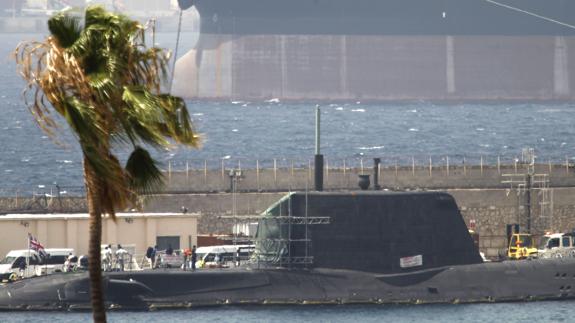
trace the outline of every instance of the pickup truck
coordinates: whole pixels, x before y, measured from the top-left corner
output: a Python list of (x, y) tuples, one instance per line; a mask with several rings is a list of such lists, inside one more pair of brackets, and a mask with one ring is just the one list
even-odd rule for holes
[(538, 250), (538, 258), (561, 258), (568, 257), (575, 258), (575, 233), (573, 232), (571, 233), (560, 233), (546, 234), (543, 236), (541, 238)]

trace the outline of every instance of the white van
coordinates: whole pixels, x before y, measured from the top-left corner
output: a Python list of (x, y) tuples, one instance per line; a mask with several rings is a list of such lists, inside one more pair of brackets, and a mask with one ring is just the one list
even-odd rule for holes
[[(216, 246), (212, 246), (200, 247), (196, 249), (197, 259), (196, 268), (206, 268), (227, 267), (235, 261), (244, 261), (249, 259), (254, 250), (255, 246), (253, 245), (220, 245)], [(238, 260), (237, 256), (238, 248), (240, 252)]]
[(60, 272), (64, 271), (64, 265), (70, 254), (74, 256), (71, 260), (73, 262), (72, 265), (77, 261), (77, 257), (75, 256), (74, 249), (70, 248), (49, 248), (44, 250), (48, 256), (48, 257), (42, 260), (39, 272), (41, 275), (50, 274), (54, 272)]
[(36, 276), (49, 274), (55, 272), (62, 271), (65, 261), (69, 254), (74, 254), (74, 249), (68, 248), (56, 248), (52, 249), (45, 249), (46, 254), (50, 255), (48, 258), (42, 259), (35, 250), (11, 250), (1, 262), (0, 260), (0, 280), (13, 280), (17, 278), (26, 278)]

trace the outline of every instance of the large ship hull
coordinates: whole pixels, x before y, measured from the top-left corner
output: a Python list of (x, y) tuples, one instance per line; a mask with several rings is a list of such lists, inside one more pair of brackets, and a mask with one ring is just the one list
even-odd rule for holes
[(178, 95), (195, 98), (250, 100), (274, 98), (300, 100), (574, 100), (575, 94), (575, 5), (573, 1), (507, 0), (494, 3), (483, 0), (381, 1), (302, 1), (294, 2), (244, 0), (240, 2), (199, 0), (195, 4), (201, 18), (199, 40), (195, 47), (178, 61), (174, 91)]

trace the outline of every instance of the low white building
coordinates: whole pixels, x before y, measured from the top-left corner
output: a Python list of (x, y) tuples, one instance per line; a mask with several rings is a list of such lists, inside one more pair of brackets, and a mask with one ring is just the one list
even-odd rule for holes
[[(115, 222), (105, 214), (102, 220), (102, 244), (111, 244), (115, 246), (119, 244), (135, 246), (136, 255), (144, 255), (147, 247), (157, 245), (160, 251), (170, 246), (174, 249), (187, 248), (197, 244), (197, 228), (198, 214), (168, 213), (117, 213)], [(88, 253), (89, 228), (89, 214), (14, 214), (0, 215), (0, 260), (11, 250), (28, 248), (28, 233), (32, 234), (45, 248), (74, 248), (77, 255)]]

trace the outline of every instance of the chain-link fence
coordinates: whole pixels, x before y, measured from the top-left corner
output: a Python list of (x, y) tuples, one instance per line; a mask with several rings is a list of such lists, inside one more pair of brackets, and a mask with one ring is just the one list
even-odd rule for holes
[[(383, 156), (377, 170), (381, 186), (392, 189), (433, 188), (496, 188), (505, 186), (502, 177), (508, 174), (523, 174), (530, 172), (548, 175), (552, 186), (575, 186), (572, 169), (574, 164), (573, 158), (567, 157), (563, 160), (540, 158), (536, 157), (528, 160), (523, 156), (451, 156), (447, 155), (442, 157), (434, 156)], [(314, 163), (312, 159), (298, 159), (280, 158), (260, 160), (222, 158), (218, 160), (192, 160), (181, 162), (169, 162), (165, 170), (167, 186), (166, 192), (270, 191), (279, 191), (311, 189), (314, 185)], [(365, 157), (342, 159), (332, 159), (324, 157), (324, 190), (357, 189), (358, 175), (374, 173), (374, 159)]]

